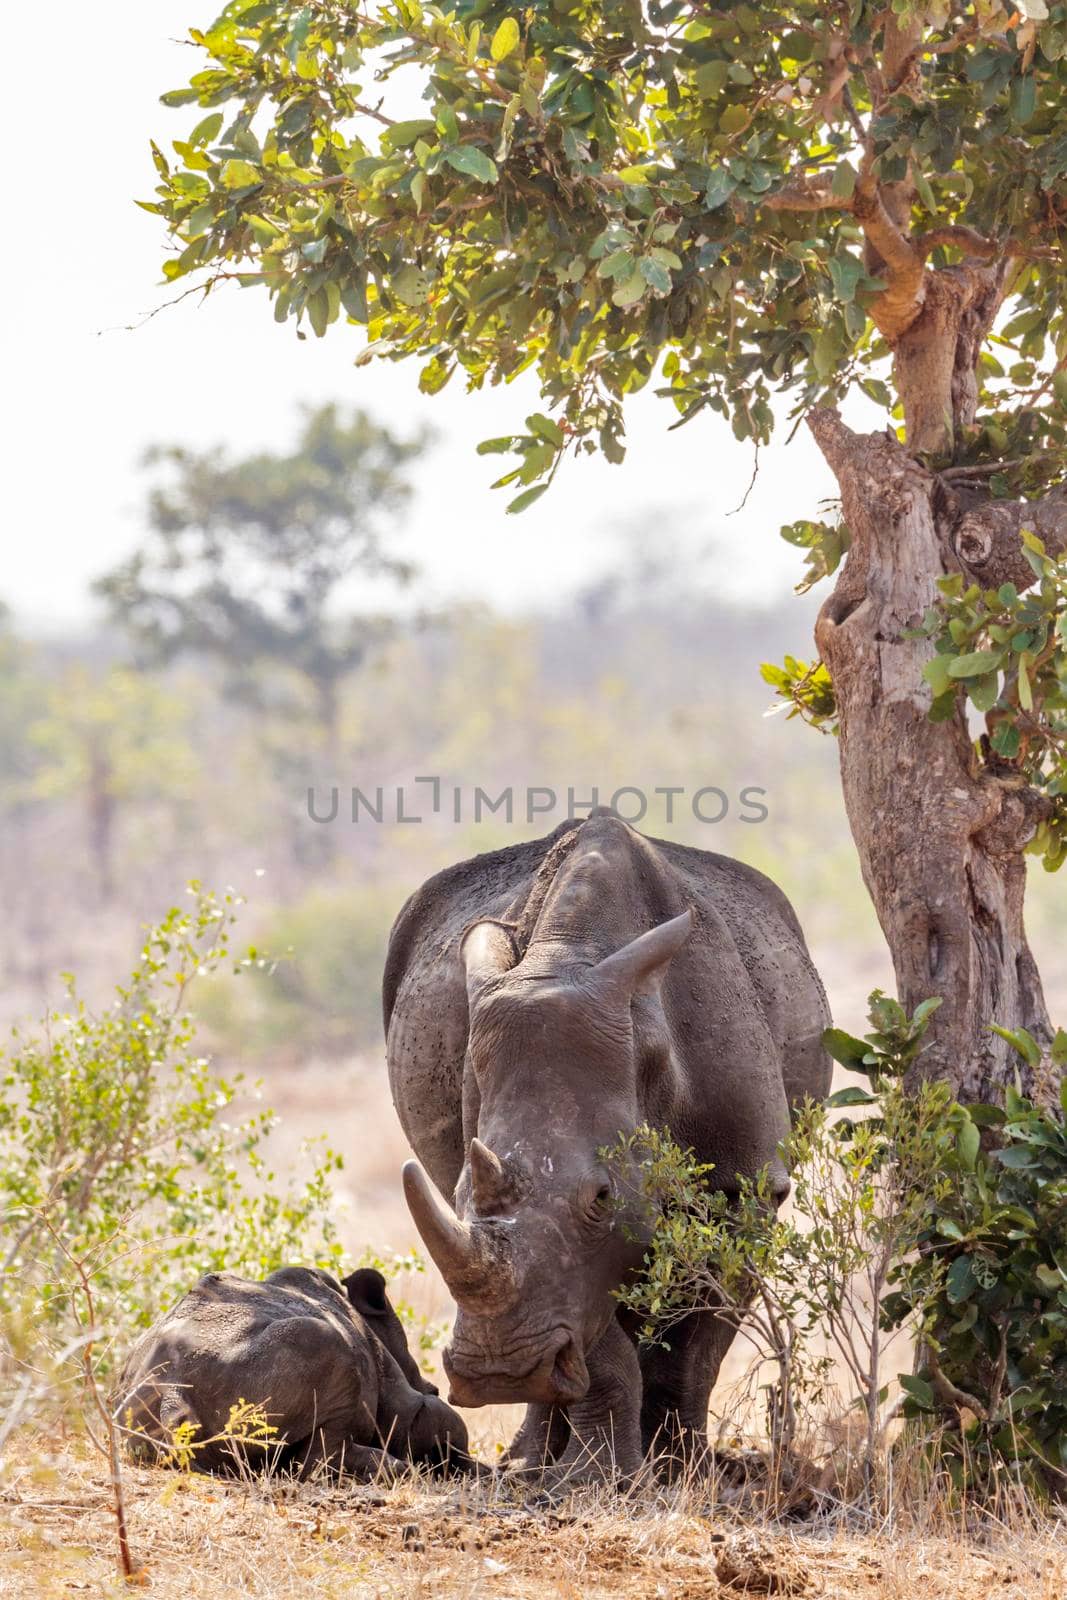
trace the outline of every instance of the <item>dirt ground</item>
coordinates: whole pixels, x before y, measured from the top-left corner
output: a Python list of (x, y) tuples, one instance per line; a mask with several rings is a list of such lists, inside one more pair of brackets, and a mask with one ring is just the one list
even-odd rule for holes
[[(340, 1489), (311, 1485), (244, 1483), (126, 1468), (131, 1548), (137, 1567), (137, 1590), (164, 1600), (278, 1600), (282, 1595), (342, 1600), (397, 1600), (401, 1597), (438, 1597), (442, 1600), (606, 1600), (610, 1597), (699, 1600), (745, 1594), (905, 1600), (1065, 1600), (1067, 1565), (1057, 1526), (970, 1543), (922, 1530), (894, 1537), (834, 1531), (744, 1529), (730, 1512), (700, 1507), (693, 1495), (647, 1492), (632, 1501), (581, 1493), (551, 1506), (522, 1500), (519, 1490), (406, 1480), (390, 1486)], [(116, 1575), (115, 1537), (106, 1470), (101, 1459), (67, 1452), (11, 1476), (0, 1492), (0, 1600), (67, 1600), (74, 1594), (106, 1596), (130, 1592)]]

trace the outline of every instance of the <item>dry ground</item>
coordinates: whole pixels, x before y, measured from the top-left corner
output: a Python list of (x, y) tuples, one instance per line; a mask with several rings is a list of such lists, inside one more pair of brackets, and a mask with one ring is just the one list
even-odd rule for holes
[[(702, 1508), (695, 1497), (648, 1493), (633, 1502), (579, 1495), (550, 1507), (493, 1488), (409, 1480), (383, 1487), (336, 1489), (313, 1485), (240, 1483), (128, 1468), (125, 1473), (132, 1547), (144, 1592), (161, 1600), (277, 1600), (290, 1596), (375, 1600), (430, 1596), (444, 1600), (605, 1600), (609, 1597), (705, 1600), (748, 1593), (873, 1600), (1065, 1600), (1067, 1565), (1056, 1526), (968, 1541), (918, 1528), (907, 1537), (810, 1530), (747, 1531), (729, 1509)], [(55, 1600), (129, 1593), (115, 1575), (115, 1542), (106, 1472), (101, 1461), (67, 1451), (32, 1470), (14, 1471), (0, 1492), (0, 1600)]]

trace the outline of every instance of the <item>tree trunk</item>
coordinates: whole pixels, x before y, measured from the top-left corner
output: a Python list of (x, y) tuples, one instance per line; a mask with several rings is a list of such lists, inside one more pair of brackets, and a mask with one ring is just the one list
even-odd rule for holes
[[(990, 1023), (1029, 1029), (1044, 1046), (1051, 1036), (1040, 980), (1024, 931), (1025, 844), (1032, 834), (1044, 802), (1014, 774), (1000, 775), (977, 760), (962, 703), (948, 722), (929, 721), (931, 693), (921, 674), (933, 648), (927, 639), (908, 637), (936, 596), (935, 579), (950, 571), (972, 571), (960, 552), (996, 565), (980, 507), (966, 511), (892, 435), (856, 436), (829, 410), (811, 416), (812, 430), (838, 480), (852, 545), (838, 581), (817, 622), (816, 643), (832, 678), (840, 719), (840, 758), (845, 801), (865, 880), (893, 956), (900, 1001), (910, 1010), (931, 994), (943, 997), (920, 1062), (923, 1073), (948, 1079), (966, 1099), (996, 1100), (1023, 1064), (1011, 1046), (990, 1031)], [(1017, 559), (1019, 515), (997, 546), (999, 560)], [(933, 437), (933, 420), (914, 398), (907, 404), (920, 434)], [(947, 390), (932, 390), (938, 408)], [(926, 371), (936, 363), (926, 351)]]
[(113, 791), (113, 777), (110, 759), (104, 749), (94, 741), (89, 748), (89, 769), (86, 795), (87, 803), (89, 848), (94, 863), (98, 895), (101, 901), (109, 903), (114, 893), (113, 865), (113, 838), (116, 803)]

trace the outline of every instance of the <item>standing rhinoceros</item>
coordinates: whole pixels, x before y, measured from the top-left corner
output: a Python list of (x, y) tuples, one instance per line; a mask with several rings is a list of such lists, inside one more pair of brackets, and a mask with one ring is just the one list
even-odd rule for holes
[[(317, 1466), (374, 1477), (396, 1459), (469, 1468), (466, 1427), (418, 1370), (380, 1273), (370, 1267), (356, 1271), (342, 1283), (318, 1269), (289, 1266), (255, 1282), (229, 1272), (209, 1273), (140, 1339), (125, 1364), (111, 1403), (132, 1454), (148, 1462), (168, 1459), (182, 1423), (189, 1427), (193, 1464), (202, 1471), (231, 1471), (241, 1459), (297, 1469), (305, 1476)], [(275, 1431), (267, 1445), (234, 1444), (231, 1414), (242, 1402), (258, 1409)]]
[(418, 1230), (457, 1301), (458, 1313), (445, 1364), (454, 1404), (528, 1403), (526, 1422), (511, 1447), (511, 1459), (554, 1459), (568, 1472), (611, 1458), (617, 1471), (631, 1472), (654, 1444), (688, 1457), (705, 1449), (709, 1393), (733, 1333), (720, 1319), (696, 1313), (671, 1331), (671, 1348), (639, 1352), (621, 1322), (613, 1292), (640, 1263), (643, 1245), (620, 1220), (602, 1150), (647, 1122), (715, 1166), (714, 1181), (727, 1190), (769, 1163), (779, 1198), (789, 1189), (777, 1147), (788, 1130), (790, 1105), (827, 1092), (831, 1067), (820, 1040), (828, 1019), (825, 997), (793, 911), (778, 888), (758, 872), (726, 857), (646, 837), (600, 807), (543, 839), (484, 854), (437, 874), (411, 897), (392, 930), (383, 984), (391, 1091), (403, 1128), (419, 1159), (403, 1169), (406, 1197)]

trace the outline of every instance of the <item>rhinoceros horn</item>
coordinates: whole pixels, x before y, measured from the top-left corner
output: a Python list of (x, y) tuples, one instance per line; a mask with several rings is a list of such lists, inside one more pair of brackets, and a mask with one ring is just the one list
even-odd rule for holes
[(408, 1206), (422, 1240), (456, 1300), (480, 1302), (508, 1298), (514, 1291), (514, 1269), (504, 1254), (503, 1240), (490, 1240), (460, 1219), (432, 1185), (418, 1162), (408, 1160), (402, 1171), (403, 1186)]
[(471, 1139), (468, 1155), (470, 1169), (472, 1197), (476, 1214), (489, 1215), (501, 1208), (506, 1197), (507, 1186), (503, 1166), (496, 1154), (477, 1137)]
[(604, 999), (627, 1005), (635, 994), (655, 994), (668, 965), (690, 935), (695, 922), (693, 910), (688, 909), (680, 915), (657, 926), (633, 940), (618, 951), (600, 961), (589, 974), (589, 981)]

